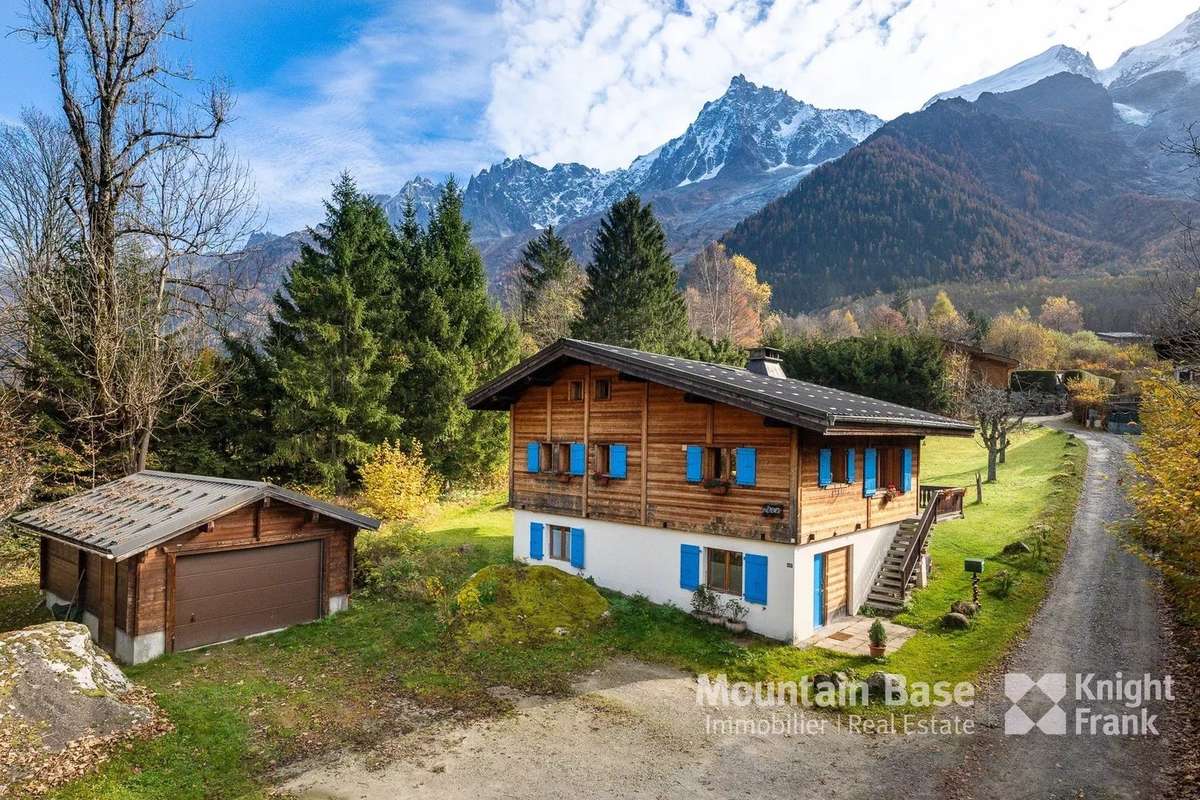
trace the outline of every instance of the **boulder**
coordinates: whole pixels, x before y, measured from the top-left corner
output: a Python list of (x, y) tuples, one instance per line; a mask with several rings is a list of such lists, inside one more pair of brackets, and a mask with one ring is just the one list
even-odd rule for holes
[(978, 612), (978, 608), (974, 603), (962, 601), (957, 601), (950, 606), (950, 613), (961, 615), (968, 618), (973, 617)]
[(18, 785), (34, 777), (46, 786), (50, 774), (66, 779), (105, 757), (103, 743), (168, 727), (147, 693), (134, 687), (109, 657), (92, 642), (88, 628), (75, 622), (52, 622), (0, 634), (0, 784)]
[(1002, 554), (1010, 556), (1017, 555), (1023, 555), (1032, 552), (1031, 546), (1023, 540), (1016, 540), (1006, 545), (1002, 550)]
[(868, 698), (873, 701), (884, 699), (889, 687), (897, 687), (903, 684), (904, 680), (902, 676), (895, 674), (878, 671), (871, 674), (866, 680)]
[(970, 628), (970, 619), (966, 616), (959, 613), (952, 612), (945, 615), (941, 620), (943, 627), (953, 630), (964, 630)]

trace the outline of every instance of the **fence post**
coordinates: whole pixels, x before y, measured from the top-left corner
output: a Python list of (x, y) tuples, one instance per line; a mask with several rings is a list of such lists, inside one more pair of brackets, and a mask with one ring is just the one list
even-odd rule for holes
[(976, 504), (982, 504), (983, 500), (982, 493), (982, 482), (981, 471), (976, 471)]

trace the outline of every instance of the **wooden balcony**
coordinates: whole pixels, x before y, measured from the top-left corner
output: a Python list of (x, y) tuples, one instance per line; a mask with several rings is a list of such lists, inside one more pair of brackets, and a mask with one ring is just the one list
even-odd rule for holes
[(963, 517), (964, 500), (966, 489), (962, 487), (930, 485), (923, 484), (919, 486), (918, 501), (918, 509), (924, 509), (936, 498), (936, 521), (961, 518)]

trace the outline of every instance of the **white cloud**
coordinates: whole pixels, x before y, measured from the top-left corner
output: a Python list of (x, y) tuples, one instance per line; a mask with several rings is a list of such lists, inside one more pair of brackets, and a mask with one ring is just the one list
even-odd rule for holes
[(695, 0), (687, 3), (657, 0), (502, 0), (500, 17), (505, 37), (504, 56), (492, 69), (492, 94), (487, 115), (495, 148), (513, 156), (519, 152), (540, 163), (579, 161), (603, 168), (622, 166), (684, 130), (704, 101), (721, 95), (733, 74), (745, 73), (750, 80), (781, 89), (822, 107), (859, 107), (888, 118), (917, 108), (933, 94), (995, 72), (1060, 42), (1091, 53), (1099, 68), (1107, 66), (1126, 48), (1160, 36), (1195, 8), (1195, 0), (987, 0), (775, 0)]
[(353, 43), (331, 57), (292, 62), (288, 74), (268, 88), (241, 94), (230, 134), (241, 156), (250, 163), (264, 205), (269, 211), (268, 228), (283, 232), (321, 221), (321, 201), (340, 172), (349, 169), (365, 192), (392, 193), (416, 173), (464, 177), (502, 155), (490, 146), (481, 113), (490, 91), (490, 68), (500, 42), (494, 14), (453, 3), (405, 3), (379, 18), (367, 21)]

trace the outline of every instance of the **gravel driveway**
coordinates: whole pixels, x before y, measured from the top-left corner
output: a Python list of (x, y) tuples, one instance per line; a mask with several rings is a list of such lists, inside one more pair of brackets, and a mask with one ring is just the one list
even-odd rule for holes
[[(427, 797), (461, 800), (496, 798), (673, 798), (778, 797), (867, 798), (1127, 798), (1163, 796), (1160, 774), (1167, 752), (1161, 736), (1003, 735), (1003, 717), (1009, 705), (999, 684), (983, 688), (981, 702), (967, 712), (975, 724), (973, 734), (928, 735), (866, 734), (837, 728), (837, 721), (819, 714), (806, 717), (816, 729), (766, 734), (727, 734), (710, 730), (713, 709), (698, 705), (694, 679), (675, 670), (619, 659), (580, 682), (571, 698), (518, 698), (516, 714), (463, 727), (450, 725), (419, 731), (394, 741), (383, 767), (366, 764), (361, 755), (347, 754), (307, 766), (279, 789), (308, 800), (364, 800)], [(1039, 677), (1044, 672), (1160, 674), (1164, 645), (1160, 639), (1158, 602), (1153, 573), (1115, 539), (1106, 526), (1127, 513), (1118, 484), (1129, 442), (1104, 433), (1076, 432), (1089, 446), (1086, 486), (1062, 569), (1028, 639), (1012, 655), (1008, 669)], [(1036, 719), (1051, 703), (1035, 693), (1021, 705)], [(1169, 709), (1156, 707), (1160, 730), (1167, 726)], [(1061, 704), (1072, 722), (1075, 703), (1070, 695)], [(742, 711), (732, 717), (762, 717), (763, 713)], [(790, 710), (777, 716), (795, 722)]]

